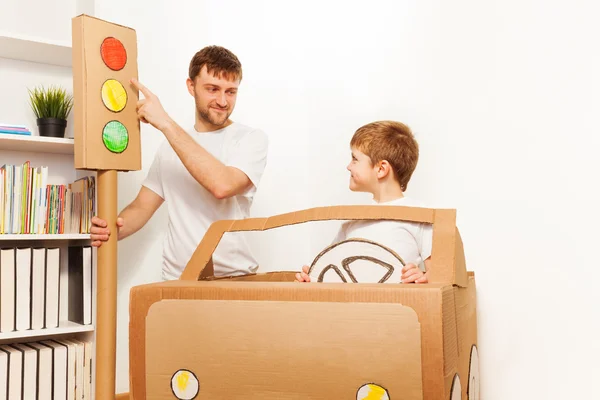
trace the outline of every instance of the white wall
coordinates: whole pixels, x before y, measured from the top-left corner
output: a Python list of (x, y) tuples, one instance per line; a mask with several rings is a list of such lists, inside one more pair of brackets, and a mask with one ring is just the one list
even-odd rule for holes
[(0, 7), (2, 19), (2, 24), (0, 27), (0, 32), (18, 36), (23, 36), (41, 38), (48, 41), (63, 42), (71, 42), (71, 19), (82, 5), (94, 0), (55, 0), (51, 1), (33, 0), (2, 0)]
[[(593, 22), (600, 8), (593, 1), (541, 2), (530, 0), (495, 2), (460, 1), (454, 2), (375, 1), (368, 3), (308, 1), (294, 3), (273, 1), (175, 2), (97, 0), (97, 16), (134, 27), (139, 35), (139, 79), (158, 94), (168, 111), (184, 126), (193, 123), (193, 103), (183, 87), (189, 60), (194, 52), (207, 44), (220, 44), (233, 50), (242, 60), (245, 76), (234, 119), (264, 129), (271, 137), (269, 162), (253, 214), (268, 215), (319, 205), (360, 202), (368, 198), (347, 192), (348, 141), (356, 127), (379, 118), (402, 120), (413, 128), (421, 145), (422, 157), (408, 194), (436, 206), (457, 208), (469, 266), (477, 275), (482, 392), (486, 399), (533, 399), (598, 398), (600, 391), (594, 381), (600, 372), (600, 334), (596, 306), (600, 298), (595, 289), (600, 273), (593, 259), (598, 223), (598, 191), (592, 175), (600, 166), (595, 156), (600, 143), (596, 119), (599, 102), (599, 60), (597, 44), (600, 28)], [(120, 243), (118, 391), (127, 391), (127, 331), (129, 286), (158, 279), (165, 213), (163, 209), (150, 225), (137, 235)], [(334, 227), (323, 229), (303, 227), (260, 238), (259, 257), (265, 269), (297, 267), (328, 239)], [(144, 172), (120, 174), (120, 206), (125, 206), (134, 197), (162, 136), (145, 127), (143, 133)]]

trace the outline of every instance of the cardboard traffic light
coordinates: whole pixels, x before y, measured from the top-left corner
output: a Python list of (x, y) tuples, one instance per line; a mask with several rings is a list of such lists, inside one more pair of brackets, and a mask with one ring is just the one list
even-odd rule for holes
[(75, 131), (75, 169), (97, 170), (98, 183), (97, 188), (98, 217), (104, 220), (112, 233), (97, 251), (96, 346), (95, 379), (96, 385), (95, 400), (115, 400), (117, 287), (117, 178), (117, 171), (141, 170), (140, 124), (137, 115), (138, 91), (130, 85), (131, 78), (137, 78), (137, 51), (136, 34), (133, 29), (84, 15), (72, 19), (72, 42)]
[(140, 123), (137, 117), (136, 106), (138, 99), (138, 91), (130, 85), (130, 78), (138, 78), (137, 57), (137, 40), (135, 30), (85, 15), (73, 18), (73, 68), (75, 131), (75, 169), (128, 171), (141, 169)]

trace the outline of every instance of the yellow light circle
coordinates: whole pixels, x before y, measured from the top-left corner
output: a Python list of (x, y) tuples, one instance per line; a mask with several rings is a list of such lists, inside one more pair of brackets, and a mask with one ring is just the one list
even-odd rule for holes
[(173, 393), (177, 399), (182, 400), (191, 400), (195, 399), (198, 394), (200, 386), (197, 378), (194, 373), (188, 370), (184, 369), (180, 369), (172, 376), (171, 381), (171, 388)]
[(127, 103), (127, 93), (125, 89), (121, 83), (114, 79), (110, 79), (103, 83), (102, 90), (102, 99), (104, 104), (109, 110), (114, 112), (118, 112), (122, 111), (125, 107)]
[(389, 400), (390, 398), (388, 393), (386, 389), (379, 385), (371, 383), (372, 384), (366, 384), (360, 387), (357, 393), (356, 400)]

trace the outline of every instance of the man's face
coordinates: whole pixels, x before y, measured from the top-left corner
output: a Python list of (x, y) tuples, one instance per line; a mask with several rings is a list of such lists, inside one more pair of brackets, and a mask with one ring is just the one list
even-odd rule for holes
[(373, 165), (370, 157), (365, 154), (356, 148), (352, 148), (352, 159), (346, 169), (351, 173), (349, 187), (351, 191), (366, 192), (371, 192), (377, 180), (377, 167)]
[(195, 99), (196, 107), (200, 118), (216, 127), (221, 127), (227, 122), (235, 106), (240, 80), (231, 81), (222, 76), (220, 77), (207, 72), (207, 67), (203, 66), (198, 76), (192, 81), (188, 78), (188, 89), (190, 93)]

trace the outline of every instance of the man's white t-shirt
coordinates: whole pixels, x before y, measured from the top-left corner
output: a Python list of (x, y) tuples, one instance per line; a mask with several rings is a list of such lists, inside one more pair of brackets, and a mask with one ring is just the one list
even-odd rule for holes
[[(395, 252), (401, 257), (405, 264), (412, 263), (423, 268), (422, 263), (431, 256), (432, 242), (432, 224), (385, 220), (370, 221), (359, 220), (344, 222), (332, 244), (345, 240), (353, 238), (360, 238), (372, 241), (387, 247)], [(403, 197), (392, 201), (381, 203), (374, 202), (370, 205), (391, 206), (424, 207), (420, 203), (407, 197)]]
[[(164, 199), (167, 205), (169, 222), (164, 242), (163, 255), (162, 277), (166, 280), (178, 279), (210, 225), (217, 220), (230, 219), (242, 219), (248, 217), (253, 198), (266, 165), (268, 145), (268, 137), (260, 130), (251, 128), (238, 123), (234, 123), (222, 129), (210, 132), (198, 132), (193, 128), (187, 132), (195, 141), (225, 165), (237, 168), (246, 174), (254, 185), (245, 193), (222, 200), (217, 199), (192, 177), (173, 149), (167, 141), (159, 148), (147, 177), (142, 184)], [(257, 263), (250, 251), (243, 232), (225, 234), (213, 255), (214, 273), (219, 276), (248, 274), (257, 270)]]

